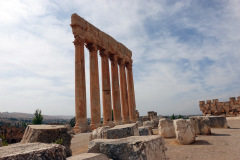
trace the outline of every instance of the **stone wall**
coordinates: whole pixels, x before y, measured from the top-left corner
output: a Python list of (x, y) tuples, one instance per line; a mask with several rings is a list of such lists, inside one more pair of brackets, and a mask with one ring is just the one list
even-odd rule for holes
[(203, 115), (211, 114), (212, 115), (219, 115), (232, 116), (236, 116), (240, 115), (240, 97), (237, 97), (237, 100), (235, 97), (231, 97), (230, 96), (229, 101), (225, 102), (219, 102), (218, 99), (208, 100), (206, 102), (204, 101), (199, 101), (199, 105), (200, 109), (203, 113)]

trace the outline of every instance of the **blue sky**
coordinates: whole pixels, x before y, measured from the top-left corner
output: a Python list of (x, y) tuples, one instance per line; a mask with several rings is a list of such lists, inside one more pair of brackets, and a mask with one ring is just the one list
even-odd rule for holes
[[(129, 48), (133, 53), (133, 65), (136, 101), (137, 107), (141, 115), (146, 115), (148, 111), (153, 110), (162, 115), (179, 114), (199, 114), (198, 101), (217, 98), (222, 102), (233, 96), (240, 96), (240, 52), (240, 0), (234, 0), (229, 1), (223, 0), (203, 0), (199, 1), (191, 0), (168, 0), (132, 1), (94, 0), (90, 2), (86, 0), (74, 0), (70, 3), (66, 0), (20, 0), (0, 1), (0, 112), (22, 112), (33, 113), (38, 107), (44, 114), (59, 115), (75, 115), (74, 100), (74, 50), (72, 30), (70, 26), (71, 20), (71, 14), (76, 13)], [(90, 116), (89, 85), (89, 63), (88, 51), (85, 49), (86, 61), (86, 71), (87, 93), (88, 116)]]

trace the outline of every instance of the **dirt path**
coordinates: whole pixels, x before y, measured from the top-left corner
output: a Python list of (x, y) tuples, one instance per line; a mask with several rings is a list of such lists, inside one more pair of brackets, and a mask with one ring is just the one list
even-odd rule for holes
[(165, 139), (166, 146), (168, 149), (166, 153), (170, 160), (202, 160), (200, 159), (209, 160), (239, 160), (240, 158), (240, 119), (238, 118), (229, 118), (228, 121), (228, 125), (232, 128), (228, 129), (211, 129), (211, 130), (213, 134), (209, 136), (204, 136), (204, 135), (196, 137), (196, 143), (195, 143), (191, 145), (178, 145), (175, 143), (175, 139)]
[(87, 133), (83, 133), (74, 135), (74, 137), (72, 139), (71, 143), (72, 155), (77, 155), (82, 153), (86, 153), (88, 149), (89, 137), (91, 133), (91, 132)]

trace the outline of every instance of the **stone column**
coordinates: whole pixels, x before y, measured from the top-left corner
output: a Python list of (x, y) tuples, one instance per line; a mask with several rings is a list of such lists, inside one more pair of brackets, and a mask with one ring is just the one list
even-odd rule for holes
[(116, 55), (112, 55), (110, 56), (111, 64), (111, 69), (112, 85), (112, 91), (113, 103), (113, 107), (114, 123), (115, 125), (122, 124), (121, 113), (121, 106), (120, 95), (119, 84), (118, 67), (118, 57)]
[(121, 92), (121, 96), (122, 112), (122, 120), (124, 124), (130, 123), (129, 122), (129, 117), (128, 100), (127, 85), (126, 78), (125, 65), (125, 61), (124, 59), (120, 59), (119, 61), (120, 75), (120, 80)]
[(99, 84), (99, 80), (98, 61), (98, 56), (97, 51), (98, 53), (97, 47), (95, 44), (89, 43), (86, 47), (88, 48), (90, 55), (89, 54), (90, 62), (90, 97), (91, 115), (91, 123), (90, 125), (92, 130), (96, 129), (97, 128), (101, 125), (101, 121), (100, 102), (100, 95)]
[(76, 122), (74, 128), (74, 132), (77, 133), (82, 132), (86, 132), (87, 130), (87, 117), (86, 98), (86, 88), (85, 71), (85, 67), (84, 48), (84, 38), (82, 37), (76, 37), (73, 43), (74, 43), (75, 47), (75, 114)]
[(101, 58), (102, 74), (102, 94), (103, 112), (103, 125), (106, 126), (114, 126), (114, 124), (112, 122), (112, 114), (111, 97), (111, 93), (110, 80), (109, 65), (108, 54), (106, 50), (101, 50), (100, 53)]
[(129, 111), (130, 121), (132, 122), (136, 122), (136, 118), (135, 107), (136, 109), (135, 102), (134, 87), (133, 79), (132, 64), (133, 63), (127, 63), (127, 76), (128, 92), (128, 97), (129, 107)]

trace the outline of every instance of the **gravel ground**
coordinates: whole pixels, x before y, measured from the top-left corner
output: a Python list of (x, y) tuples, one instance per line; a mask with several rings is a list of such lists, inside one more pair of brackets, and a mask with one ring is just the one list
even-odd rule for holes
[[(240, 117), (236, 118), (227, 118), (228, 125), (230, 126), (230, 129), (211, 129), (213, 135), (197, 135), (195, 144), (187, 145), (180, 145), (176, 144), (175, 139), (165, 139), (166, 147), (169, 149), (165, 152), (170, 160), (240, 160)], [(74, 156), (81, 153), (86, 153), (88, 149), (89, 137), (91, 133), (84, 133), (78, 134), (73, 136), (71, 148)]]

